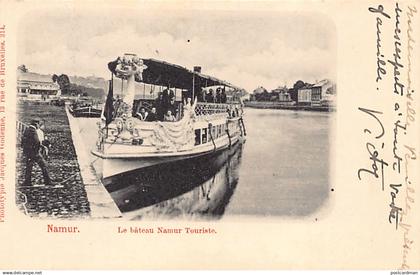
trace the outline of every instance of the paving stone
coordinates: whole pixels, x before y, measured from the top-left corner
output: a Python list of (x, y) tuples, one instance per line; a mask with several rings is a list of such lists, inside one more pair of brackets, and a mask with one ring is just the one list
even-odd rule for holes
[[(55, 218), (66, 218), (85, 217), (90, 215), (90, 207), (85, 190), (72, 140), (70, 129), (64, 107), (52, 106), (43, 104), (38, 105), (25, 102), (18, 105), (19, 120), (29, 124), (32, 119), (37, 119), (45, 121), (46, 126), (45, 133), (51, 142), (50, 155), (47, 165), (53, 183), (58, 183), (63, 182), (63, 188), (52, 188), (48, 186), (40, 187), (23, 187), (25, 168), (24, 158), (21, 151), (20, 144), (18, 144), (16, 170), (16, 180), (17, 189), (20, 193), (16, 197), (16, 203), (21, 206), (18, 208), (24, 211), (25, 198), (27, 202), (25, 205), (30, 216), (34, 217), (38, 217), (40, 213), (46, 214), (50, 217)], [(40, 168), (35, 163), (32, 173), (32, 184), (43, 184), (43, 178)]]

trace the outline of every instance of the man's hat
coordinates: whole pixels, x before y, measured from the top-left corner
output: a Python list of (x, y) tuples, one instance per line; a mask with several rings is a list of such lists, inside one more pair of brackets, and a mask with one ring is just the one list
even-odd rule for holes
[(35, 126), (39, 124), (39, 120), (31, 120), (30, 125), (31, 125)]

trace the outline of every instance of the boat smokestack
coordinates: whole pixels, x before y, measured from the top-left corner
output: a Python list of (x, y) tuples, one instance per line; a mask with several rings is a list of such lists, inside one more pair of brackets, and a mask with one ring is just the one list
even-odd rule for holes
[(193, 69), (193, 71), (197, 73), (201, 73), (201, 66), (194, 66)]

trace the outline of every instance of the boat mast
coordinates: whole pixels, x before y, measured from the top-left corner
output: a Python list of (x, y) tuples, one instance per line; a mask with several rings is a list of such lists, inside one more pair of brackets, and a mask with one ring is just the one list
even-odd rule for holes
[(122, 77), (121, 79), (121, 96), (123, 99), (123, 83), (124, 79)]
[(193, 72), (193, 76), (192, 89), (192, 102), (194, 102), (195, 98), (195, 72)]

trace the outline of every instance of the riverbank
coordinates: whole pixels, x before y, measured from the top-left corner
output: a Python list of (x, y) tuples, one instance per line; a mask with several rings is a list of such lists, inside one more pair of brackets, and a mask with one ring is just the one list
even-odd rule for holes
[(24, 102), (17, 105), (18, 118), (22, 123), (29, 124), (32, 119), (43, 120), (45, 123), (45, 134), (51, 142), (52, 145), (50, 149), (49, 159), (46, 163), (53, 183), (61, 185), (57, 187), (43, 186), (43, 177), (38, 165), (34, 165), (32, 173), (32, 186), (27, 187), (21, 186), (24, 180), (25, 166), (24, 159), (19, 141), (17, 145), (16, 174), (16, 203), (21, 210), (29, 216), (34, 217), (67, 218), (79, 218), (90, 217), (90, 206), (80, 170), (77, 157), (73, 143), (71, 132), (64, 106), (57, 106)]
[(32, 173), (32, 186), (21, 186), (24, 180), (25, 166), (24, 159), (18, 140), (17, 151), (16, 175), (17, 179), (16, 188), (16, 202), (19, 208), (27, 215), (33, 217), (62, 218), (121, 218), (121, 213), (104, 187), (100, 179), (96, 174), (92, 164), (98, 161), (90, 154), (90, 150), (95, 146), (97, 130), (97, 119), (87, 118), (74, 118), (65, 107), (33, 102), (20, 102), (18, 106), (18, 120), (28, 125), (32, 119), (40, 120), (45, 122), (45, 135), (51, 142), (49, 160), (45, 161), (53, 183), (57, 185), (52, 187), (43, 185), (43, 178), (40, 168), (35, 163)]
[(119, 218), (123, 216), (114, 201), (102, 183), (99, 172), (101, 172), (101, 160), (91, 154), (90, 151), (96, 147), (97, 135), (97, 123), (101, 120), (97, 118), (79, 117), (72, 116), (66, 107), (66, 112), (70, 127), (73, 141), (77, 156), (81, 174), (89, 203), (90, 203), (90, 216), (93, 218)]
[(277, 102), (262, 102), (252, 101), (254, 102), (246, 101), (248, 102), (244, 102), (245, 107), (261, 109), (282, 109), (286, 110), (305, 111), (312, 111), (327, 112), (331, 112), (335, 111), (335, 107), (331, 106), (309, 106), (287, 105), (283, 104), (285, 103)]

